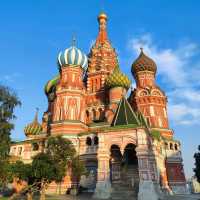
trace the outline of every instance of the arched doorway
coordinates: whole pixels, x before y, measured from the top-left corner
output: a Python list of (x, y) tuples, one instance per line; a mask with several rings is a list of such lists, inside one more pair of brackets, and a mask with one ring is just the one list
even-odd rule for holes
[(129, 144), (127, 144), (124, 150), (124, 154), (123, 155), (121, 165), (121, 177), (122, 177), (121, 181), (127, 184), (132, 187), (137, 187), (139, 183), (139, 176), (138, 165), (138, 161), (136, 153), (136, 145), (135, 145), (131, 143)]
[(110, 149), (111, 156), (110, 161), (110, 178), (112, 183), (116, 183), (120, 181), (121, 177), (121, 163), (122, 157), (119, 146), (117, 145), (112, 145)]

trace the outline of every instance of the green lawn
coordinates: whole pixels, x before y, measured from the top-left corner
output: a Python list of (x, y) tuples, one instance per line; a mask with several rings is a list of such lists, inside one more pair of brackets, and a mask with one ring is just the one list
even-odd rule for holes
[(10, 198), (4, 197), (0, 197), (0, 200), (8, 200)]

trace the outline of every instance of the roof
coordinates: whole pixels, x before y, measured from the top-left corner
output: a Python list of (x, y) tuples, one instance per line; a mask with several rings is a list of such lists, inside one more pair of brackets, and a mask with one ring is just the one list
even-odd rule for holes
[(125, 97), (123, 96), (119, 103), (116, 113), (113, 119), (113, 121), (111, 125), (112, 126), (125, 125), (134, 124), (139, 126), (140, 125), (140, 121), (139, 121), (137, 116), (135, 112), (132, 109), (129, 103)]

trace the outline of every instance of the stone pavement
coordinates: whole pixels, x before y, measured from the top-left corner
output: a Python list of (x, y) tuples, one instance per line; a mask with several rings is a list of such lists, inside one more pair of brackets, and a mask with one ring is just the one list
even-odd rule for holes
[(190, 195), (182, 195), (168, 196), (163, 199), (165, 200), (200, 200), (200, 194), (192, 194)]
[[(47, 200), (88, 200), (92, 199), (94, 200), (91, 195), (86, 194), (82, 194), (77, 196), (66, 195), (62, 195), (58, 196), (59, 195), (53, 196), (48, 196)], [(180, 195), (168, 196), (161, 200), (200, 200), (200, 194), (193, 194), (191, 195)], [(131, 198), (130, 200), (135, 200)], [(123, 198), (122, 200), (124, 200)]]

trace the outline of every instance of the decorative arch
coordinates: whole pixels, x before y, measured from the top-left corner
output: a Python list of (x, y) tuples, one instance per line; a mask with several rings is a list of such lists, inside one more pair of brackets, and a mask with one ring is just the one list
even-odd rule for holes
[(149, 91), (145, 89), (142, 90), (138, 92), (138, 96), (148, 96), (149, 95)]
[(162, 92), (157, 89), (154, 89), (151, 91), (151, 95), (154, 96), (163, 96), (163, 94), (161, 93)]

